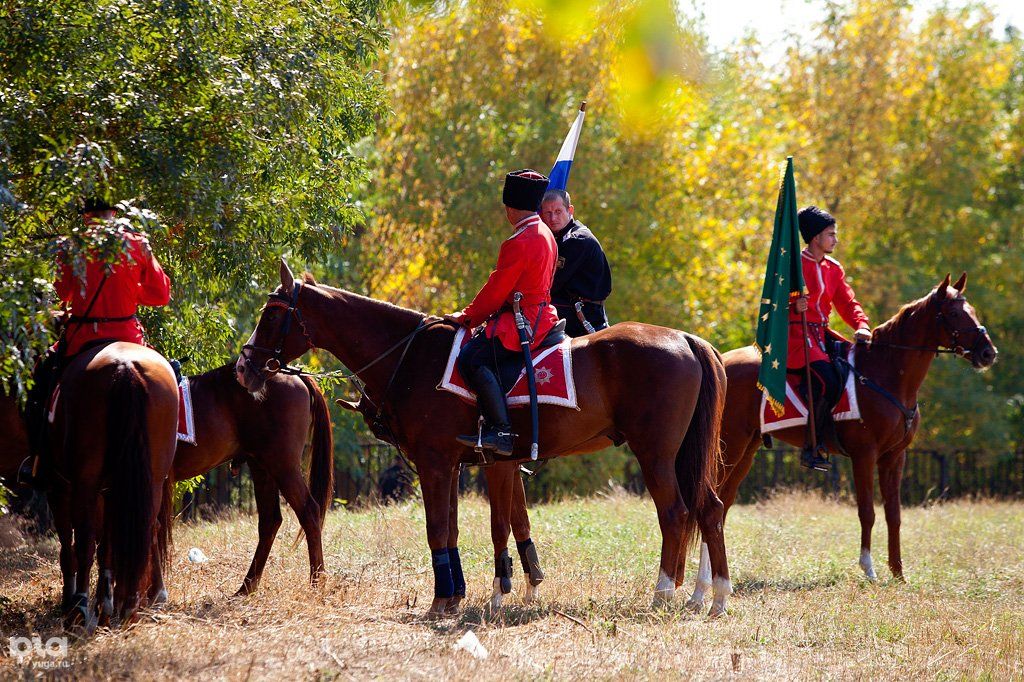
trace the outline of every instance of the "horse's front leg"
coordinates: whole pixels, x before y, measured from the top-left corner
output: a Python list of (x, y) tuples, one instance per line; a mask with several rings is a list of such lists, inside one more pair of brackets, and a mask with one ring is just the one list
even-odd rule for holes
[(450, 558), (448, 549), (451, 507), (451, 488), (455, 465), (438, 453), (428, 453), (416, 462), (420, 477), (426, 520), (427, 539), (431, 552), (431, 560), (434, 576), (434, 594), (428, 615), (440, 615), (444, 613), (449, 601), (455, 594), (455, 586)]
[(873, 503), (873, 476), (876, 459), (874, 452), (862, 452), (853, 455), (853, 474), (859, 518), (861, 526), (861, 548), (859, 564), (868, 580), (875, 581), (877, 577), (873, 564), (871, 553), (871, 536), (875, 515)]
[(453, 583), (453, 596), (449, 599), (445, 613), (454, 614), (458, 612), (461, 603), (466, 597), (466, 585), (458, 547), (459, 530), (458, 523), (458, 503), (460, 467), (452, 477), (449, 502), (449, 527), (447, 548)]
[(512, 588), (512, 563), (508, 550), (508, 540), (511, 529), (511, 512), (513, 504), (514, 480), (518, 473), (517, 464), (508, 462), (499, 462), (485, 469), (491, 516), (491, 532), (495, 561), (495, 574), (492, 587), (491, 608), (496, 609), (501, 608), (504, 595), (509, 594)]
[(879, 461), (879, 486), (883, 499), (888, 535), (888, 563), (894, 578), (900, 581), (904, 581), (900, 542), (901, 511), (900, 494), (900, 487), (906, 458), (905, 451), (901, 451), (892, 455), (884, 461)]

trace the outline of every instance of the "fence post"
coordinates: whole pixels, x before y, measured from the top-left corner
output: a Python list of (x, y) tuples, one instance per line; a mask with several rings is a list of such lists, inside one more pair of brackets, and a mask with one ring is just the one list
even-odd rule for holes
[(949, 469), (948, 458), (945, 453), (935, 453), (935, 455), (939, 461), (940, 471), (940, 492), (939, 499), (946, 500), (949, 493)]

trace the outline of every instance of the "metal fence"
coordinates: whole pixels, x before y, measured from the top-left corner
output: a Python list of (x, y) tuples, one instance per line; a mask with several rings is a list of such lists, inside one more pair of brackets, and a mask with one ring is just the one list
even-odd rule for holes
[[(1024, 452), (993, 454), (975, 450), (960, 450), (912, 449), (907, 451), (907, 459), (901, 486), (901, 499), (904, 504), (913, 505), (929, 501), (971, 496), (1010, 498), (1024, 498)], [(748, 502), (771, 490), (793, 488), (816, 489), (829, 494), (854, 493), (851, 459), (844, 457), (834, 457), (834, 468), (828, 473), (814, 472), (800, 466), (798, 450), (786, 447), (759, 450), (748, 475), (740, 486), (737, 501)], [(874, 489), (877, 495), (877, 474)]]
[[(901, 489), (901, 500), (908, 505), (968, 496), (1024, 499), (1024, 452), (993, 454), (972, 450), (913, 449), (908, 451)], [(834, 457), (834, 468), (828, 473), (814, 472), (799, 466), (799, 451), (788, 446), (758, 450), (749, 473), (740, 486), (737, 501), (741, 503), (750, 502), (774, 490), (787, 489), (818, 490), (828, 495), (854, 494), (851, 460), (845, 457)], [(415, 477), (391, 446), (378, 442), (362, 444), (359, 458), (350, 469), (337, 469), (334, 500), (349, 506), (406, 497), (415, 491)], [(184, 497), (181, 518), (192, 519), (234, 508), (253, 514), (255, 509), (251, 479), (244, 465), (237, 477), (231, 474), (229, 464), (211, 470), (194, 492)], [(460, 488), (485, 491), (483, 477), (477, 468), (465, 468), (462, 475)], [(642, 478), (623, 475), (625, 487), (636, 492), (643, 492)]]

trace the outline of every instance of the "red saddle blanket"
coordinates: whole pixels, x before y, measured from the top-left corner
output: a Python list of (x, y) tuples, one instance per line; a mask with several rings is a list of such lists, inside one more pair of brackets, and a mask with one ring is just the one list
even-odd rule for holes
[[(556, 405), (578, 409), (572, 366), (570, 347), (571, 339), (567, 336), (560, 344), (536, 351), (534, 357), (535, 374), (538, 396), (538, 403)], [(460, 329), (456, 334), (444, 373), (437, 389), (451, 392), (470, 402), (475, 402), (475, 394), (467, 387), (456, 366), (456, 360), (462, 347), (469, 341), (470, 336), (465, 329)], [(529, 405), (529, 390), (524, 367), (507, 396), (507, 402), (510, 407)]]
[[(177, 440), (196, 445), (193, 410), (190, 389), (187, 377), (182, 377), (178, 387), (179, 391), (179, 403), (177, 433)], [(53, 423), (60, 394), (61, 387), (58, 383), (51, 396), (48, 406), (48, 422)]]
[[(786, 397), (783, 416), (776, 416), (763, 393), (760, 410), (760, 426), (762, 434), (807, 424), (808, 409), (798, 392), (802, 377), (798, 375), (787, 375)], [(857, 420), (861, 418), (856, 392), (855, 375), (851, 372), (848, 377), (839, 401), (832, 411), (834, 421)], [(854, 360), (852, 347), (847, 360), (852, 364)]]

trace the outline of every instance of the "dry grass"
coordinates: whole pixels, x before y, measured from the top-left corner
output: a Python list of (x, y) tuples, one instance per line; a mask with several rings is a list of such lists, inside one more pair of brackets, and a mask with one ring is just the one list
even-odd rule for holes
[[(418, 678), (640, 678), (1024, 679), (1024, 504), (965, 502), (905, 510), (903, 532), (908, 584), (887, 580), (883, 521), (875, 526), (875, 558), (882, 581), (868, 584), (857, 567), (859, 531), (854, 507), (804, 495), (788, 495), (731, 511), (727, 537), (736, 590), (728, 617), (711, 623), (677, 608), (650, 608), (659, 543), (652, 503), (646, 499), (617, 495), (541, 506), (533, 510), (534, 533), (548, 577), (540, 606), (524, 607), (514, 593), (497, 615), (485, 609), (492, 571), (486, 504), (475, 497), (463, 501), (461, 542), (470, 595), (462, 615), (435, 622), (422, 618), (433, 588), (419, 504), (330, 514), (326, 542), (330, 578), (321, 590), (308, 588), (305, 548), (289, 549), (296, 522), (289, 516), (269, 562), (260, 593), (247, 599), (231, 599), (248, 565), (256, 537), (255, 518), (237, 517), (178, 529), (168, 609), (127, 630), (100, 633), (87, 642), (72, 643), (66, 674), (77, 678)], [(52, 541), (0, 554), (0, 645), (12, 634), (58, 635), (59, 575)], [(491, 654), (480, 662), (451, 646), (470, 627)], [(28, 675), (33, 672), (0, 658), (0, 677)], [(189, 564), (184, 555), (194, 545), (211, 557), (207, 564)], [(517, 560), (516, 590), (523, 586)]]

